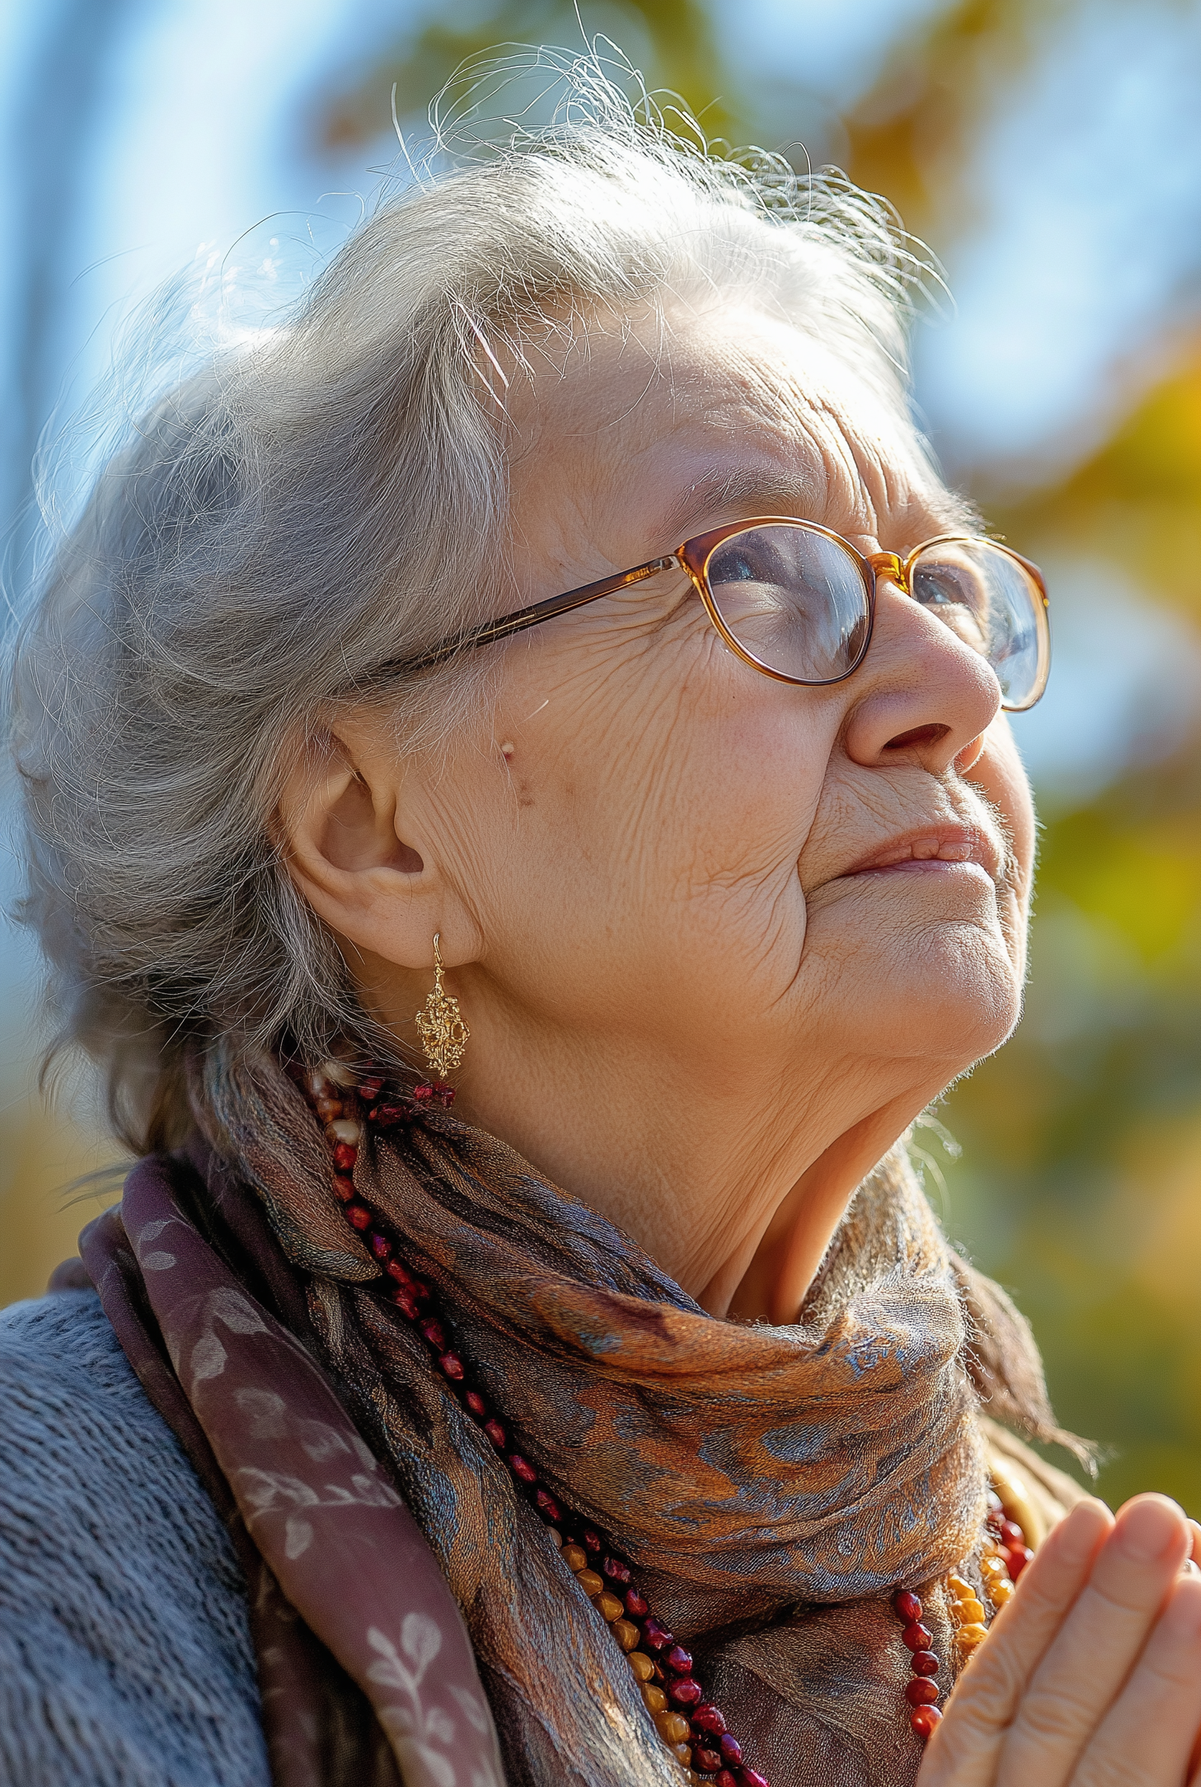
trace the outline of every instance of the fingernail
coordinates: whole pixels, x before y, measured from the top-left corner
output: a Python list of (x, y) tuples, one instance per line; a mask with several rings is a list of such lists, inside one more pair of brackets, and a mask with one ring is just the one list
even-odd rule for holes
[(1128, 1505), (1119, 1516), (1118, 1525), (1119, 1544), (1126, 1556), (1135, 1562), (1148, 1564), (1157, 1561), (1170, 1551), (1182, 1546), (1184, 1539), (1184, 1512), (1166, 1497), (1150, 1495)]

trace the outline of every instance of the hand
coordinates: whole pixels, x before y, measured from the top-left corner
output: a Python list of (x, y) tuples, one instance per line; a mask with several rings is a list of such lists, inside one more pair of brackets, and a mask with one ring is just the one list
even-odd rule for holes
[(918, 1787), (1182, 1787), (1201, 1778), (1192, 1774), (1201, 1721), (1201, 1576), (1180, 1571), (1195, 1549), (1201, 1561), (1201, 1532), (1174, 1503), (1159, 1495), (1142, 1495), (1125, 1504), (1115, 1520), (1101, 1501), (1083, 1500), (1049, 1536), (1023, 1574), (1017, 1590), (956, 1687), (919, 1770)]

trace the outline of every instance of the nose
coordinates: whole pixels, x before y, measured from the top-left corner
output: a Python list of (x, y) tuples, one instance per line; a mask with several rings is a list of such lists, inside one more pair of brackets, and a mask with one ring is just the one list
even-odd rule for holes
[(900, 583), (900, 566), (894, 561), (880, 567), (872, 642), (863, 665), (847, 686), (852, 703), (845, 726), (845, 746), (853, 760), (867, 767), (909, 761), (940, 775), (953, 765), (965, 773), (983, 751), (983, 735), (1001, 709), (1002, 693), (997, 678), (985, 658), (907, 594)]

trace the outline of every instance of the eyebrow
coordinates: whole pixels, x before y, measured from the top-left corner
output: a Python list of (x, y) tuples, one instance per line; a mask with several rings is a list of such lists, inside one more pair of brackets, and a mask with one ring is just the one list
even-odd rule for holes
[[(817, 509), (824, 506), (811, 473), (804, 467), (791, 474), (776, 467), (741, 466), (729, 473), (716, 469), (699, 477), (673, 504), (663, 522), (663, 539), (668, 550), (708, 525), (718, 525), (725, 519), (737, 519), (734, 510), (761, 516), (774, 515), (803, 520), (818, 521)], [(958, 531), (971, 535), (982, 531), (982, 522), (973, 505), (950, 491), (939, 490), (940, 501), (929, 502), (928, 513), (937, 531)]]
[(815, 494), (811, 478), (802, 471), (791, 475), (778, 469), (743, 466), (727, 473), (715, 470), (702, 476), (680, 495), (664, 517), (663, 538), (673, 548), (697, 529), (698, 523), (715, 522), (725, 513), (740, 508), (760, 514), (777, 514), (799, 519), (815, 519), (806, 509), (813, 509)]

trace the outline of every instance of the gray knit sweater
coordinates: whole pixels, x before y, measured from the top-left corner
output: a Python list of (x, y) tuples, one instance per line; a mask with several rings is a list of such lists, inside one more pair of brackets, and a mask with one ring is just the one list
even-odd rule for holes
[(144, 1395), (93, 1292), (67, 1291), (0, 1311), (0, 1787), (270, 1787), (243, 1577), (221, 1522), (170, 1430)]

